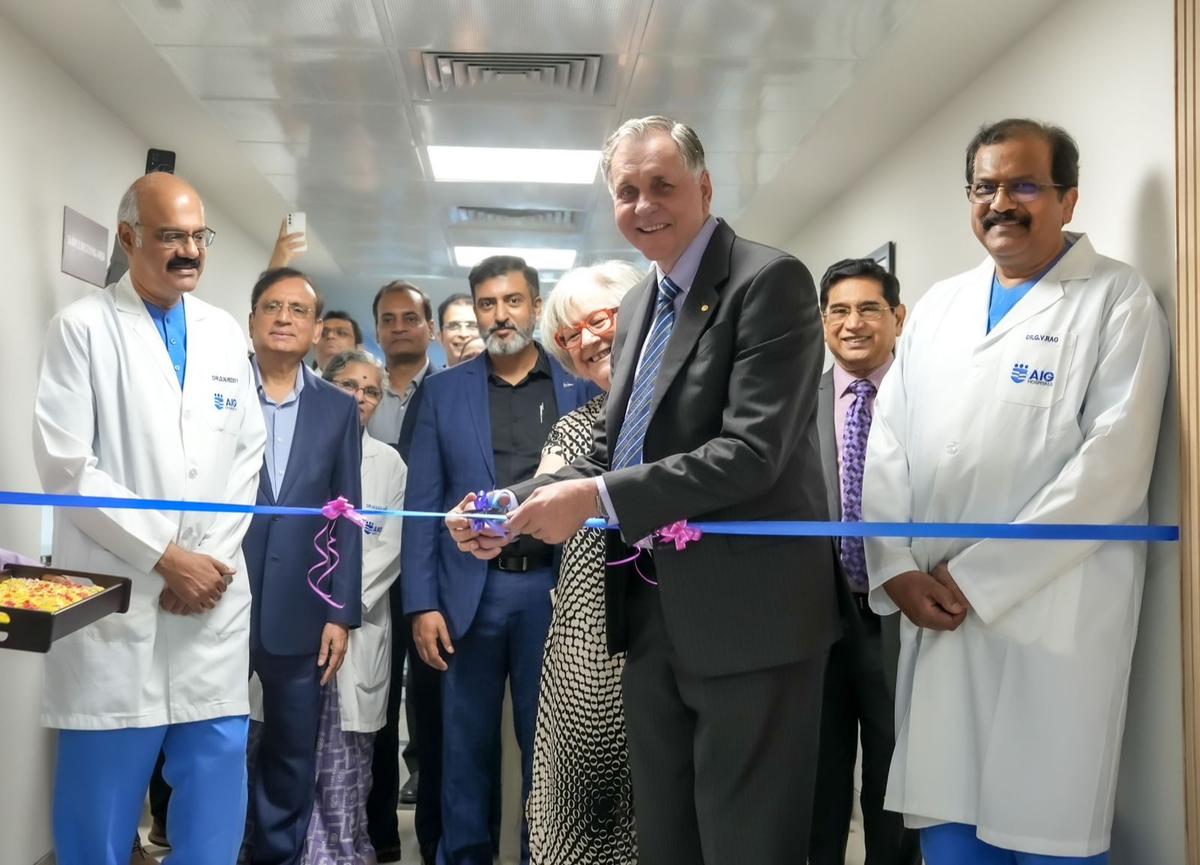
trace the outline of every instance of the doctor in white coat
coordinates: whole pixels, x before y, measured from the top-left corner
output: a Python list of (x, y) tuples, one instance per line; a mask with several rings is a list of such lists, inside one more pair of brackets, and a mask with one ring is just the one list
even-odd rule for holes
[[(400, 569), (402, 519), (370, 516), (363, 527), (362, 604), (361, 626), (350, 634), (346, 660), (324, 694), (318, 745), (318, 774), (316, 795), (302, 862), (309, 865), (331, 862), (371, 865), (377, 860), (368, 835), (366, 803), (370, 790), (374, 734), (384, 726), (391, 673), (393, 628), (388, 592)], [(322, 377), (356, 396), (363, 430), (362, 463), (362, 491), (364, 508), (402, 510), (407, 471), (398, 451), (366, 433), (367, 424), (383, 396), (384, 369), (368, 352), (353, 350), (334, 355), (325, 368)]]
[[(1169, 366), (1169, 336), (1163, 314), (1145, 281), (1126, 264), (1098, 255), (1085, 235), (1065, 233), (1078, 193), (1078, 150), (1064, 130), (1030, 121), (1012, 119), (982, 128), (967, 151), (967, 179), (974, 231), (991, 256), (977, 268), (936, 285), (916, 304), (899, 345), (897, 363), (880, 390), (869, 440), (863, 494), (865, 520), (892, 521), (1143, 524)], [(1144, 543), (873, 539), (866, 542), (873, 609), (882, 614), (904, 612), (897, 698), (897, 739), (884, 807), (904, 813), (907, 826), (920, 828), (926, 865), (1106, 863), (1128, 683), (1144, 579)]]
[[(53, 561), (62, 567), (121, 575), (133, 579), (130, 611), (110, 617), (57, 643), (47, 657), (42, 722), (60, 730), (52, 822), (59, 865), (123, 865), (128, 862), (150, 774), (161, 748), (165, 753), (165, 777), (175, 790), (168, 823), (174, 854), (181, 862), (230, 865), (240, 845), (246, 800), (247, 670), (250, 594), (240, 549), (249, 515), (113, 509), (56, 510)], [(135, 182), (120, 202), (118, 234), (131, 268), (119, 282), (85, 296), (59, 313), (49, 325), (36, 399), (33, 445), (44, 490), (58, 494), (254, 503), (265, 436), (242, 330), (230, 315), (193, 295), (214, 233), (205, 224), (202, 201), (191, 185), (168, 174), (151, 174)]]

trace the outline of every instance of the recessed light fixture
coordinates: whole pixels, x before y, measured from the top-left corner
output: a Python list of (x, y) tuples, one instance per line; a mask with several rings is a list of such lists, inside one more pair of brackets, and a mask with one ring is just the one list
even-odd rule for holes
[(525, 260), (528, 265), (538, 270), (549, 270), (560, 271), (570, 269), (575, 261), (578, 252), (574, 249), (552, 248), (521, 248), (499, 247), (454, 246), (455, 263), (461, 267), (473, 267), (485, 258), (495, 255), (508, 255), (517, 256)]
[(601, 153), (597, 150), (542, 149), (444, 146), (429, 145), (427, 149), (435, 182), (512, 182), (590, 184), (594, 182)]

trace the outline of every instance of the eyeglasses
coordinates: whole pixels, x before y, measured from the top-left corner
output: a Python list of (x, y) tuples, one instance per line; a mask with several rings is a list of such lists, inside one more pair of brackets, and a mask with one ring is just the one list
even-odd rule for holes
[(591, 312), (580, 324), (562, 327), (555, 333), (554, 338), (555, 343), (564, 350), (569, 350), (580, 345), (584, 328), (598, 337), (605, 335), (615, 327), (616, 316), (619, 306)]
[(860, 319), (864, 321), (873, 322), (881, 320), (886, 311), (894, 311), (895, 307), (874, 303), (868, 303), (855, 306), (843, 305), (840, 304), (828, 307), (822, 314), (826, 323), (833, 324), (839, 324), (843, 322), (850, 316), (851, 312), (857, 312)]
[(380, 388), (370, 385), (363, 386), (354, 380), (346, 379), (341, 380), (334, 380), (334, 384), (351, 394), (361, 392), (366, 400), (371, 402), (378, 403), (381, 399), (383, 394)]
[[(189, 239), (194, 243), (197, 249), (206, 249), (212, 246), (215, 241), (216, 231), (210, 228), (206, 227), (193, 233), (177, 230), (161, 230), (156, 233), (156, 239), (164, 246), (183, 250), (187, 248)], [(135, 223), (135, 227), (145, 227), (140, 223)]]
[(281, 312), (286, 306), (293, 317), (300, 319), (306, 319), (313, 313), (313, 309), (306, 305), (295, 302), (285, 304), (281, 301), (277, 300), (272, 300), (261, 304), (259, 308), (264, 313), (268, 315), (275, 315)]
[(1022, 203), (1029, 203), (1035, 200), (1047, 189), (1064, 189), (1069, 187), (1062, 184), (1056, 184), (1052, 183), (1044, 184), (1032, 181), (998, 182), (979, 181), (965, 186), (967, 197), (972, 203), (981, 204), (991, 204), (1002, 188), (1006, 190), (1009, 198), (1014, 201)]
[(444, 324), (441, 328), (443, 332), (449, 332), (478, 333), (478, 322), (461, 320), (459, 321), (451, 321)]

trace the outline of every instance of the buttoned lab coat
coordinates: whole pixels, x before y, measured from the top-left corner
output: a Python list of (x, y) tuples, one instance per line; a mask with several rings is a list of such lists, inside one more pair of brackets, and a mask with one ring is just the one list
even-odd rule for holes
[[(341, 727), (344, 732), (373, 733), (384, 727), (391, 672), (391, 641), (394, 637), (388, 591), (400, 572), (402, 519), (393, 517), (366, 516), (362, 544), (362, 618), (360, 627), (350, 632), (346, 659), (337, 675)], [(397, 451), (364, 432), (362, 444), (362, 488), (364, 509), (403, 509), (407, 470)], [(251, 681), (252, 716), (257, 720), (263, 719), (261, 686), (256, 675)]]
[[(56, 315), (49, 325), (36, 397), (33, 450), (42, 486), (50, 493), (254, 504), (266, 434), (242, 331), (231, 316), (191, 293), (184, 301), (187, 329), (186, 377), (182, 389), (156, 327), (126, 273), (119, 282), (81, 298)], [(46, 661), (42, 722), (52, 728), (105, 729), (181, 723), (246, 713), (250, 591), (240, 546), (250, 515), (106, 509), (59, 509), (55, 513), (53, 563), (58, 566), (130, 577), (133, 585), (129, 612), (110, 616), (56, 643)], [(226, 592), (211, 611), (192, 615), (172, 615), (158, 607), (165, 581), (153, 568), (171, 541), (186, 549), (206, 553), (236, 569)]]
[[(938, 284), (914, 307), (900, 342), (896, 364), (880, 390), (869, 440), (863, 491), (863, 518), (870, 521), (1143, 524), (1169, 368), (1169, 333), (1161, 310), (1145, 281), (1126, 264), (1098, 255), (1086, 236), (1072, 234), (1074, 246), (992, 331), (985, 334), (993, 261)], [(1090, 856), (1108, 848), (1129, 674), (1143, 586), (1146, 549), (1142, 543), (867, 539), (872, 607), (881, 614), (897, 610), (881, 585), (909, 569), (927, 571), (944, 560), (973, 609), (956, 632), (923, 631), (903, 617), (897, 704), (897, 739), (884, 807), (904, 813), (910, 828), (949, 820), (978, 826), (978, 837), (999, 847), (1059, 856)]]

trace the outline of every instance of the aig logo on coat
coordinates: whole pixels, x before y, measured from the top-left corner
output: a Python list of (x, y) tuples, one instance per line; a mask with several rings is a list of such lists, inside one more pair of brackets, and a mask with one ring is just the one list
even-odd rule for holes
[(222, 393), (214, 393), (213, 398), (214, 406), (216, 410), (237, 410), (237, 399), (225, 397)]
[(1049, 386), (1053, 384), (1055, 376), (1054, 372), (1050, 370), (1044, 370), (1030, 369), (1028, 364), (1014, 363), (1010, 376), (1012, 381), (1017, 384), (1025, 383), (1044, 386)]

